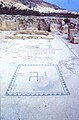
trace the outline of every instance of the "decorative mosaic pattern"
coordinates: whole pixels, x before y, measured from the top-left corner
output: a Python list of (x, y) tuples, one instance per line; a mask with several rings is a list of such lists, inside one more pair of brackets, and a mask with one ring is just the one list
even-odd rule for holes
[(58, 65), (54, 64), (19, 64), (17, 67), (15, 72), (12, 78), (8, 88), (6, 92), (6, 95), (9, 96), (42, 96), (59, 95), (68, 95), (70, 94), (67, 87), (61, 72)]

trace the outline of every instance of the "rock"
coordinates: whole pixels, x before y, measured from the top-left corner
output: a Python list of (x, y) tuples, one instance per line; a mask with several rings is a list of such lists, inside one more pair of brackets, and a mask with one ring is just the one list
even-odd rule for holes
[(45, 21), (45, 19), (40, 19), (38, 25), (38, 30), (46, 31), (50, 32), (50, 25), (49, 21)]

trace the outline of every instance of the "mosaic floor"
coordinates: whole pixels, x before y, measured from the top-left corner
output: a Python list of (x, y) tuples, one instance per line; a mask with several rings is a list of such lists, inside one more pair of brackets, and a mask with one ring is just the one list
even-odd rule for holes
[(67, 43), (65, 39), (61, 39), (63, 38), (55, 33), (52, 40), (44, 39), (18, 39), (20, 40), (14, 39), (6, 39), (6, 36), (10, 34), (11, 33), (5, 31), (1, 33), (0, 34), (0, 39), (1, 37), (0, 43), (0, 70), (1, 88), (0, 86), (1, 92), (1, 120), (48, 120), (79, 120), (79, 67), (79, 55), (71, 45)]
[(46, 95), (46, 96), (51, 95), (69, 95), (69, 92), (66, 85), (60, 70), (58, 66), (58, 65), (53, 64), (49, 65), (45, 64), (24, 64), (26, 65), (20, 64), (22, 65), (18, 65), (16, 70), (11, 81), (6, 93), (6, 95), (13, 96), (30, 96), (28, 95), (34, 96), (32, 95), (36, 96), (37, 94), (37, 96)]

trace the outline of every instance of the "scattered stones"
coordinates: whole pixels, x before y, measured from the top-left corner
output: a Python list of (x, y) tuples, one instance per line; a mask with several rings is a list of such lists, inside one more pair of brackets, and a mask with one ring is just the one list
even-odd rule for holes
[[(12, 15), (0, 15), (0, 30), (12, 30), (16, 31), (17, 29), (18, 33), (16, 33), (8, 37), (8, 38), (19, 39), (21, 38), (26, 39), (24, 38), (33, 39), (40, 39), (42, 38), (47, 39), (45, 38), (50, 39), (48, 38), (52, 39), (52, 37), (51, 33), (48, 32), (52, 32), (57, 31), (60, 33), (66, 35), (69, 40), (69, 42), (77, 44), (79, 43), (79, 19), (77, 18), (78, 19), (72, 18), (67, 18), (51, 17), (47, 17), (43, 16), (42, 18), (42, 15), (39, 19), (39, 17), (30, 16)], [(20, 35), (21, 33), (22, 35), (22, 36)]]
[(69, 42), (73, 43), (74, 44), (78, 44), (79, 42), (79, 22), (76, 18), (76, 21), (74, 18), (71, 18), (67, 19), (62, 19), (61, 21), (61, 18), (59, 22), (60, 26), (60, 32), (65, 35), (67, 35), (67, 36), (69, 40)]

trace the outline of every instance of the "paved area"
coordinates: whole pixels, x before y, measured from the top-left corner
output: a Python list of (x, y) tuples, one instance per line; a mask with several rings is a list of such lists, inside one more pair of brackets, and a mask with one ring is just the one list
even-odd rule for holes
[(79, 45), (73, 45), (56, 33), (51, 34), (53, 35), (52, 39), (6, 39), (6, 36), (10, 35), (13, 32), (9, 32), (3, 31), (5, 32), (0, 32), (0, 68), (1, 90), (1, 120), (54, 120), (79, 120)]

